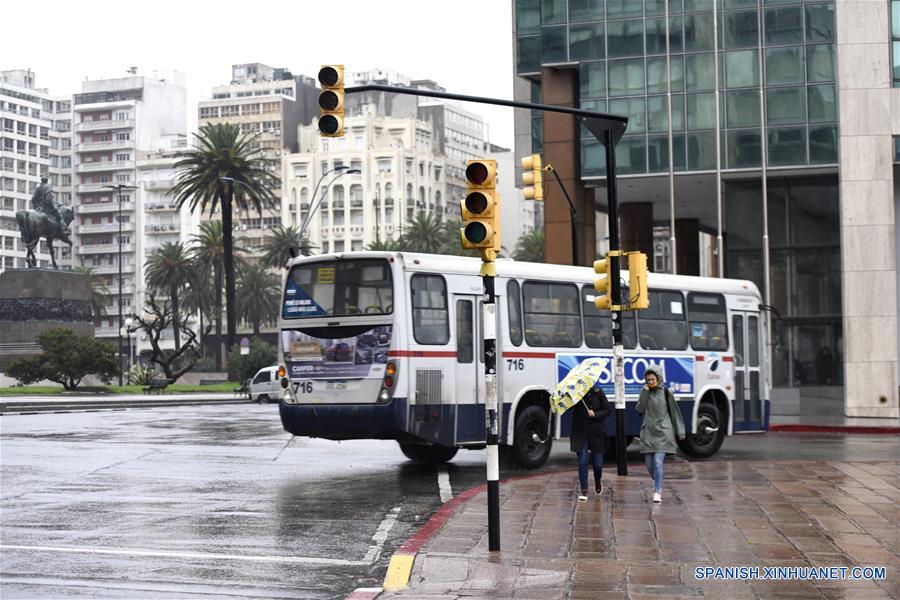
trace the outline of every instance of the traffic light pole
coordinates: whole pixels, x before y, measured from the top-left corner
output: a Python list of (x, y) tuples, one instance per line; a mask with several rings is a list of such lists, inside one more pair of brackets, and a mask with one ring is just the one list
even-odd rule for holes
[(485, 378), (486, 459), (488, 518), (488, 539), (489, 551), (500, 551), (499, 473), (499, 418), (497, 384), (496, 351), (496, 299), (494, 285), (494, 277), (495, 273), (494, 262), (485, 262), (481, 268), (484, 290), (483, 319)]
[[(617, 475), (627, 476), (627, 465), (624, 415), (625, 411), (624, 378), (624, 350), (622, 342), (621, 311), (611, 310), (612, 320), (616, 432)], [(607, 196), (608, 202), (610, 251), (618, 251), (620, 247), (616, 181), (615, 176), (607, 176)], [(610, 267), (610, 289), (613, 305), (623, 305), (620, 279), (621, 267), (621, 256), (613, 253), (609, 255)], [(603, 140), (606, 151), (606, 166), (607, 174), (615, 174), (615, 148), (611, 133), (606, 131)]]

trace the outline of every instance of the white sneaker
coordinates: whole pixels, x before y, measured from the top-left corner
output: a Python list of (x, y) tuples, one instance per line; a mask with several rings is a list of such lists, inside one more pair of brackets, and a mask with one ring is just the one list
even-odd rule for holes
[(654, 492), (653, 497), (653, 502), (656, 503), (661, 503), (661, 494), (658, 492)]
[(579, 502), (580, 501), (587, 501), (588, 499), (587, 490), (582, 490), (584, 491), (581, 491), (578, 497)]

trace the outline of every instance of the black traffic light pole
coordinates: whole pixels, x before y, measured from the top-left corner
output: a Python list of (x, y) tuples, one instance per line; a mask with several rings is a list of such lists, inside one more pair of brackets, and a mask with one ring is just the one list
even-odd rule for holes
[[(456, 94), (420, 89), (372, 84), (346, 88), (345, 94), (373, 91), (398, 94), (429, 97), (566, 114), (579, 118), (581, 122), (605, 147), (607, 171), (607, 195), (609, 207), (610, 249), (617, 250), (619, 243), (617, 202), (615, 188), (615, 145), (625, 132), (629, 120), (624, 117), (573, 108)], [(499, 411), (494, 409), (493, 414), (487, 410), (487, 421), (486, 442), (489, 454), (487, 463), (489, 546), (490, 551), (500, 551), (499, 516), (499, 470), (496, 458), (496, 451), (499, 438)], [(622, 361), (623, 352), (619, 315), (615, 310), (612, 314), (614, 346), (616, 398), (616, 432), (619, 475), (627, 475), (627, 465), (625, 461), (624, 402), (624, 387)], [(495, 308), (493, 272), (485, 273), (483, 268), (485, 296), (485, 336), (485, 359), (486, 387), (496, 386), (496, 346), (494, 318), (488, 308)], [(619, 257), (611, 257), (612, 293), (613, 304), (621, 305), (621, 287), (619, 283)], [(495, 390), (495, 396), (485, 400), (492, 400), (496, 409), (497, 395)], [(577, 263), (577, 253), (573, 253), (573, 263)]]

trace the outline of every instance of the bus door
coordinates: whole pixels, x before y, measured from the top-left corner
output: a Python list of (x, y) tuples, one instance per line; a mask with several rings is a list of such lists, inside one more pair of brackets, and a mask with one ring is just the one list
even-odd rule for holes
[(734, 431), (750, 431), (763, 429), (763, 400), (761, 390), (763, 383), (761, 368), (762, 361), (761, 344), (761, 326), (759, 313), (736, 311), (732, 313), (732, 327), (734, 342), (734, 382), (735, 390), (734, 413)]
[(456, 337), (455, 392), (453, 401), (456, 407), (456, 443), (481, 442), (485, 440), (484, 400), (485, 396), (484, 383), (484, 364), (479, 295), (454, 295), (456, 319)]

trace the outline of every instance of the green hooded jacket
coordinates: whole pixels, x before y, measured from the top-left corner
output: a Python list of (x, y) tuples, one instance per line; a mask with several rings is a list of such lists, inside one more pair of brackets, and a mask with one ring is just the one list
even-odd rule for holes
[(685, 434), (685, 426), (673, 394), (663, 384), (661, 375), (655, 369), (647, 369), (657, 374), (659, 384), (651, 391), (645, 384), (641, 389), (636, 409), (638, 413), (644, 416), (640, 432), (640, 454), (663, 452), (669, 454), (676, 454), (677, 450), (676, 438), (683, 441)]

